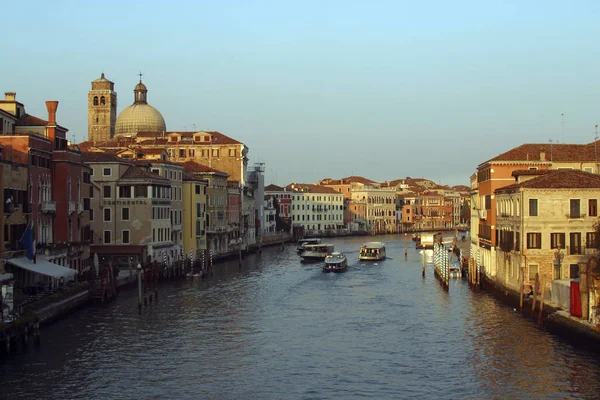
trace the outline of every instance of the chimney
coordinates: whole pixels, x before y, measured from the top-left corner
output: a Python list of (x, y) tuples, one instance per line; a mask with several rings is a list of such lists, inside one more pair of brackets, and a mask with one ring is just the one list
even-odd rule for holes
[(545, 161), (546, 159), (545, 151), (544, 150), (540, 150), (540, 161)]
[(56, 113), (59, 101), (46, 101), (46, 105), (48, 113), (48, 123), (51, 125), (56, 125)]
[(16, 92), (5, 92), (5, 101), (16, 101)]

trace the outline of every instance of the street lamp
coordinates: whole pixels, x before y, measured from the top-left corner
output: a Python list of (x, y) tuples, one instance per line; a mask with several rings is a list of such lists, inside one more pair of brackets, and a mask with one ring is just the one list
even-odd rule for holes
[(137, 266), (138, 284), (138, 306), (140, 310), (142, 307), (142, 273), (143, 273), (142, 269), (142, 265), (138, 262)]
[(554, 253), (554, 259), (555, 275), (556, 279), (561, 279), (561, 265), (564, 258), (564, 253), (561, 249), (560, 243), (557, 247), (556, 251)]

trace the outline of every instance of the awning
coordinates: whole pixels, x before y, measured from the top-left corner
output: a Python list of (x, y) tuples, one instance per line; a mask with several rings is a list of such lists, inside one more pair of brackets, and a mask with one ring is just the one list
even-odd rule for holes
[(25, 257), (19, 257), (17, 258), (7, 259), (6, 262), (20, 268), (28, 270), (32, 272), (56, 278), (65, 278), (76, 275), (78, 271), (55, 264), (43, 259), (37, 259), (35, 263)]

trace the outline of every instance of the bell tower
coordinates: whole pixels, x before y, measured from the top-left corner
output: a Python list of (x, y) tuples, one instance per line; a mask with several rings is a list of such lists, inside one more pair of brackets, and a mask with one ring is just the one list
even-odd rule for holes
[(88, 93), (88, 141), (95, 143), (100, 143), (105, 142), (114, 137), (117, 114), (117, 94), (114, 90), (114, 83), (105, 78), (104, 73), (102, 73), (100, 78), (92, 81), (92, 88)]

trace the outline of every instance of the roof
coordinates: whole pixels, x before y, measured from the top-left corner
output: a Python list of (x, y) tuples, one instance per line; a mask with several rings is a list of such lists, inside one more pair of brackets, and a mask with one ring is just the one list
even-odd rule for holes
[(35, 263), (25, 257), (19, 257), (17, 258), (7, 259), (6, 262), (35, 273), (56, 278), (68, 278), (77, 275), (77, 271), (73, 269), (64, 267), (50, 262), (41, 258), (37, 258)]
[(102, 152), (82, 152), (82, 156), (83, 162), (88, 163), (111, 163), (132, 164), (128, 161), (113, 154)]
[(523, 144), (497, 156), (487, 161), (487, 163), (492, 162), (512, 161), (539, 162), (580, 162), (585, 161), (592, 162), (596, 161), (595, 145), (596, 141), (588, 144), (554, 144), (550, 143), (530, 144)]
[(44, 126), (44, 127), (48, 125), (48, 121), (39, 118), (28, 114), (25, 114), (21, 117), (20, 117), (16, 124), (18, 126)]
[(218, 173), (223, 174), (228, 176), (230, 175), (226, 173), (207, 166), (194, 161), (188, 161), (182, 164), (186, 173)]
[(272, 192), (283, 192), (284, 190), (284, 188), (273, 184), (271, 184), (263, 188), (266, 193), (267, 191)]
[(293, 183), (286, 186), (286, 190), (298, 192), (303, 190), (301, 189), (306, 189), (310, 193), (315, 193), (336, 194), (342, 194), (332, 188), (325, 186), (321, 186), (313, 184)]
[(189, 181), (198, 182), (198, 183), (207, 185), (208, 183), (207, 181), (199, 178), (194, 177), (193, 175), (185, 172), (183, 172), (183, 181)]
[(546, 174), (547, 173), (552, 171), (550, 170), (539, 170), (535, 169), (537, 170), (514, 170), (511, 175), (515, 177), (520, 176), (533, 176)]
[(378, 183), (376, 182), (371, 180), (360, 176), (350, 176), (348, 177), (340, 179), (343, 180), (345, 184), (346, 183), (354, 183), (371, 184)]
[(167, 183), (171, 181), (156, 174), (148, 172), (139, 167), (135, 166), (130, 166), (121, 177), (121, 179), (133, 179), (154, 180), (161, 181)]
[(564, 169), (560, 170), (551, 170), (544, 174), (526, 181), (520, 183), (516, 183), (496, 190), (497, 193), (514, 191), (520, 188), (537, 189), (600, 189), (600, 176), (598, 175), (578, 170), (571, 170)]

